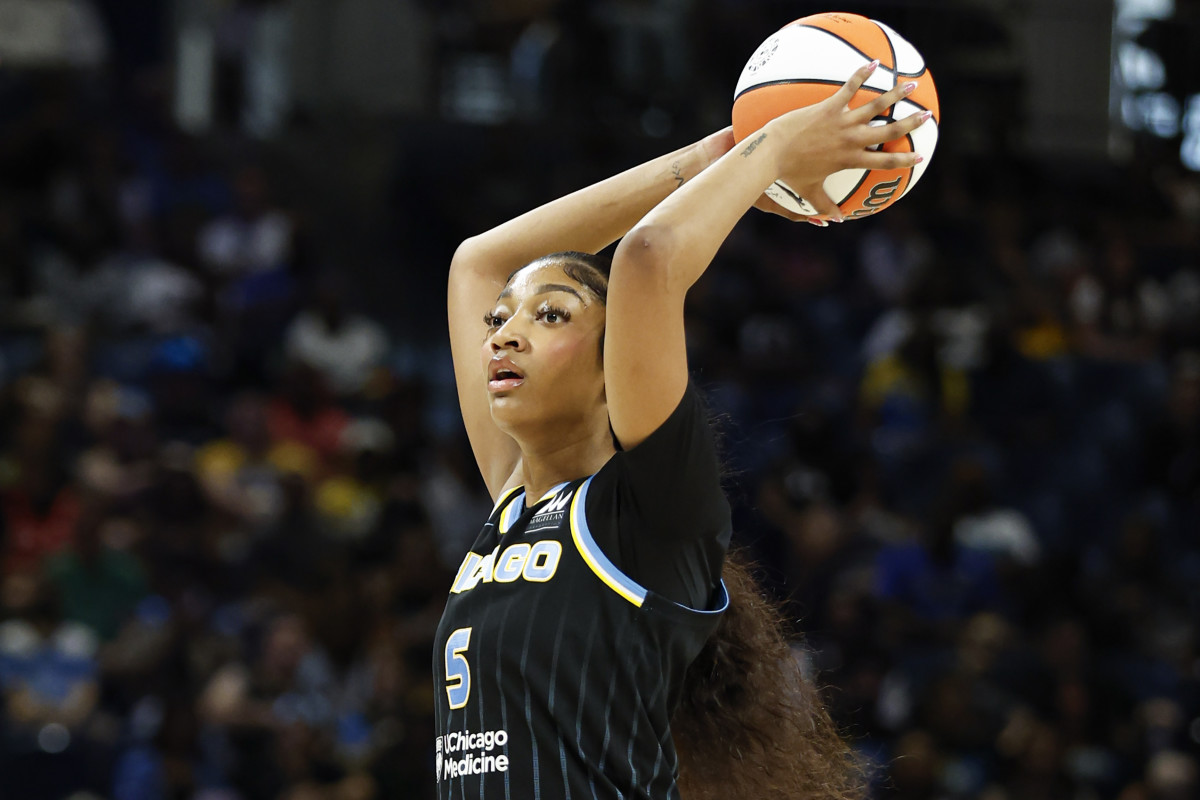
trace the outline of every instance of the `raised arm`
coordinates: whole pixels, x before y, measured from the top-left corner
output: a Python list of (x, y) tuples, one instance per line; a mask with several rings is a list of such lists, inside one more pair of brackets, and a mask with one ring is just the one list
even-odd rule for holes
[(786, 114), (763, 127), (652, 209), (623, 239), (615, 255), (608, 290), (604, 362), (607, 405), (613, 430), (626, 450), (641, 442), (664, 422), (680, 401), (688, 379), (684, 330), (684, 295), (699, 277), (735, 224), (773, 181), (783, 176), (821, 211), (836, 217), (837, 209), (821, 188), (825, 176), (847, 167), (896, 168), (914, 165), (915, 155), (876, 152), (867, 148), (903, 136), (925, 120), (916, 116), (874, 128), (867, 124), (906, 93), (902, 86), (852, 111), (847, 103), (875, 67), (869, 66), (858, 71), (840, 91), (822, 103)]
[(535, 259), (557, 251), (597, 252), (622, 236), (659, 202), (725, 152), (729, 133), (724, 131), (542, 206), (460, 244), (450, 267), (448, 294), (448, 317), (451, 347), (461, 412), (479, 469), (492, 496), (496, 497), (517, 465), (519, 453), (516, 443), (491, 420), (479, 354), (487, 330), (482, 316), (492, 306), (510, 274)]

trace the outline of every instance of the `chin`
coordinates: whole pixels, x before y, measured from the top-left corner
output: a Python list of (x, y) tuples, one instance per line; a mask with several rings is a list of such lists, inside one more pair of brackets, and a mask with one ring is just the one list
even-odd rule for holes
[(512, 394), (502, 396), (492, 395), (489, 399), (489, 406), (493, 420), (501, 429), (508, 432), (511, 427), (538, 417), (537, 411), (530, 408), (527, 403), (522, 402), (522, 398), (516, 397)]

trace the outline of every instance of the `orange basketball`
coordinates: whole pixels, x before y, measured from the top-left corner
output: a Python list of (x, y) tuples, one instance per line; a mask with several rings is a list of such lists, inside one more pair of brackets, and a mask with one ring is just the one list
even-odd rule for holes
[[(917, 183), (930, 162), (937, 143), (940, 109), (933, 79), (920, 53), (886, 24), (859, 15), (844, 13), (824, 13), (797, 19), (770, 36), (746, 63), (736, 87), (732, 115), (734, 137), (739, 142), (772, 119), (789, 111), (819, 102), (835, 93), (858, 68), (878, 58), (880, 64), (854, 96), (849, 106), (858, 107), (901, 83), (916, 82), (916, 89), (871, 122), (878, 125), (927, 110), (932, 111), (932, 118), (901, 139), (886, 143), (881, 149), (891, 152), (919, 152), (925, 159), (912, 168), (885, 170), (848, 169), (832, 174), (825, 180), (824, 189), (848, 219), (873, 215), (899, 200)], [(820, 218), (815, 208), (779, 179), (765, 192), (776, 202), (791, 211)]]

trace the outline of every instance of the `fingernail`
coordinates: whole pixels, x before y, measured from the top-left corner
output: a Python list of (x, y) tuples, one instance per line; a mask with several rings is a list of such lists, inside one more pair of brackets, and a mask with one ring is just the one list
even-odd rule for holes
[(811, 224), (824, 228), (824, 227), (828, 227), (828, 222), (823, 219), (818, 219), (810, 218), (805, 221)]
[(880, 62), (878, 59), (871, 61), (868, 67), (868, 71), (873, 71), (879, 66)]
[(930, 110), (926, 110), (921, 113), (920, 118), (922, 122), (926, 121), (931, 118), (933, 112)]
[(840, 212), (836, 212), (835, 214), (830, 216), (830, 221), (837, 223), (841, 223), (844, 222), (844, 217)]
[(914, 160), (914, 164), (920, 163), (924, 161), (925, 157), (921, 154), (917, 154)]
[(914, 91), (917, 87), (917, 82), (910, 82), (905, 84), (903, 88), (905, 94), (909, 94)]

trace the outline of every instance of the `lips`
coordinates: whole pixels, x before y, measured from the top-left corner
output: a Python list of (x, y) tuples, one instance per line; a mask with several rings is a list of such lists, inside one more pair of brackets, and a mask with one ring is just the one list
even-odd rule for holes
[(515, 366), (508, 357), (500, 357), (490, 360), (488, 371), (488, 390), (493, 393), (507, 391), (515, 388), (523, 383), (525, 377), (522, 371)]

